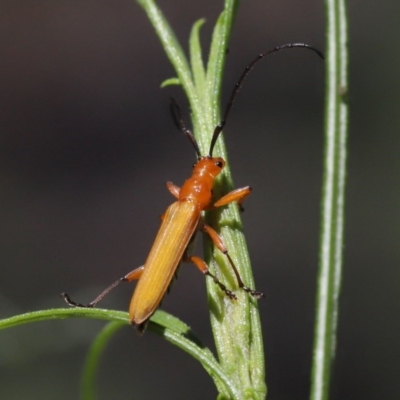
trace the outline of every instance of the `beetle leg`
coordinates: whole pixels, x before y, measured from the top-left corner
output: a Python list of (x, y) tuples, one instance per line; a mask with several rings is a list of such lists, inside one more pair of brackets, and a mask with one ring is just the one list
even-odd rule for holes
[(228, 204), (236, 201), (241, 211), (244, 211), (242, 204), (246, 197), (251, 193), (252, 189), (249, 185), (245, 187), (236, 189), (228, 193), (222, 197), (217, 201), (214, 203), (213, 208), (217, 208)]
[(130, 282), (136, 280), (138, 280), (141, 276), (144, 270), (144, 265), (141, 266), (133, 270), (126, 275), (122, 278), (120, 278), (120, 281), (125, 281)]
[(86, 305), (76, 302), (71, 299), (67, 293), (61, 293), (61, 297), (63, 297), (67, 304), (74, 307), (92, 308), (96, 306), (98, 302), (100, 302), (108, 293), (122, 282), (130, 282), (134, 280), (138, 280), (140, 277), (144, 269), (144, 265), (135, 269), (113, 283), (97, 296), (93, 301)]
[(237, 298), (235, 294), (231, 291), (221, 282), (218, 279), (215, 275), (210, 272), (208, 267), (204, 260), (196, 256), (191, 256), (186, 259), (186, 260), (191, 262), (196, 265), (197, 268), (205, 275), (207, 275), (211, 277), (214, 281), (229, 298), (233, 300), (237, 300)]
[(239, 287), (240, 288), (248, 293), (254, 297), (258, 299), (265, 296), (263, 293), (252, 289), (244, 285), (243, 281), (232, 259), (229, 254), (227, 249), (220, 235), (212, 228), (205, 224), (199, 227), (203, 232), (207, 233), (211, 239), (214, 245), (226, 256), (233, 271), (236, 277)]
[(170, 192), (175, 198), (179, 199), (180, 188), (174, 184), (170, 181), (167, 181), (166, 184), (167, 188)]

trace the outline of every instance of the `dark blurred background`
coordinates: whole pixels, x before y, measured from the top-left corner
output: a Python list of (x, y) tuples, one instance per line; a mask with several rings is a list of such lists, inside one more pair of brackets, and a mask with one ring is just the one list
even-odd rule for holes
[[(59, 294), (64, 290), (81, 302), (89, 301), (104, 287), (144, 261), (159, 224), (159, 216), (173, 199), (163, 185), (167, 179), (179, 184), (189, 175), (194, 158), (192, 147), (173, 126), (167, 105), (171, 94), (185, 101), (179, 88), (160, 89), (161, 81), (175, 75), (142, 9), (133, 0), (39, 1), (2, 0), (0, 4), (0, 139), (1, 219), (0, 318), (34, 310), (63, 307)], [(260, 305), (267, 360), (268, 399), (304, 399), (308, 398), (315, 296), (322, 169), (324, 65), (314, 54), (295, 49), (275, 56), (258, 65), (241, 92), (227, 125), (227, 144), (236, 186), (251, 185), (255, 192), (249, 197), (243, 220), (258, 289), (267, 293)], [(399, 300), (399, 145), (397, 104), (399, 60), (398, 1), (389, 1), (375, 9), (376, 1), (349, 1), (351, 47), (350, 84), (351, 120), (346, 229), (346, 246), (335, 371), (332, 383), (332, 399), (399, 399), (400, 389), (397, 367), (400, 354)], [(0, 332), (0, 399), (77, 399), (80, 373), (89, 344), (104, 323), (85, 319), (38, 323)], [(100, 399), (212, 399), (216, 394), (212, 383), (197, 361), (150, 333), (141, 337), (127, 327), (114, 337), (99, 368)], [(279, 44), (304, 41), (325, 49), (323, 1), (255, 0), (241, 5), (232, 37), (224, 82), (224, 102), (245, 65), (258, 53)], [(204, 279), (195, 268), (185, 266), (162, 308), (185, 320), (211, 346)], [(212, 28), (222, 6), (222, 1), (161, 0), (161, 6), (185, 48), (191, 26), (200, 16), (208, 19), (202, 34), (206, 54)], [(103, 306), (125, 310), (134, 285), (124, 285), (103, 301)]]

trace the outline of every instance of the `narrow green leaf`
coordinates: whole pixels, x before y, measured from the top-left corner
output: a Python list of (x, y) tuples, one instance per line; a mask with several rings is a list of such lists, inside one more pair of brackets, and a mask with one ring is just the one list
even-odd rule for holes
[[(207, 79), (209, 86), (208, 90), (210, 98), (211, 106), (210, 114), (212, 117), (212, 125), (214, 126), (221, 121), (220, 112), (221, 95), (223, 72), (224, 70), (229, 43), (229, 38), (231, 34), (233, 23), (239, 4), (239, 0), (225, 0), (225, 5), (224, 10), (219, 17), (213, 32), (207, 69)], [(225, 157), (225, 149), (219, 149), (217, 143), (217, 150)]]
[(92, 344), (89, 350), (85, 363), (82, 375), (81, 394), (81, 400), (94, 400), (99, 397), (96, 396), (95, 381), (99, 367), (101, 355), (102, 356), (106, 346), (115, 333), (127, 324), (117, 321), (109, 323), (101, 330)]
[(348, 67), (348, 51), (347, 47), (348, 37), (347, 21), (345, 0), (326, 0), (327, 32), (326, 73), (327, 77), (325, 115), (325, 147), (324, 170), (319, 266), (318, 289), (316, 303), (316, 318), (314, 338), (314, 353), (312, 371), (312, 385), (310, 397), (313, 400), (324, 400), (329, 398), (329, 388), (332, 364), (335, 354), (338, 308), (342, 270), (346, 172), (348, 117), (348, 107), (347, 103), (348, 85), (347, 71)]
[(164, 88), (168, 86), (177, 85), (181, 85), (179, 78), (175, 77), (171, 78), (169, 78), (163, 81), (160, 86), (162, 88)]
[(0, 330), (3, 329), (14, 327), (28, 323), (54, 319), (77, 318), (90, 318), (129, 323), (126, 312), (111, 310), (107, 310), (96, 308), (63, 308), (61, 309), (55, 309), (35, 311), (22, 314), (0, 320)]
[(146, 13), (159, 38), (162, 45), (167, 55), (177, 74), (178, 78), (184, 89), (190, 101), (192, 107), (198, 107), (198, 100), (192, 77), (191, 70), (187, 59), (175, 35), (168, 22), (165, 18), (162, 13), (153, 0), (137, 0)]
[(190, 56), (191, 64), (196, 90), (199, 96), (203, 96), (202, 95), (206, 89), (206, 74), (203, 61), (201, 45), (200, 40), (200, 28), (204, 25), (205, 21), (204, 19), (199, 19), (201, 20), (196, 21), (192, 28), (189, 41)]
[(204, 113), (204, 106), (203, 99), (199, 99), (193, 80), (192, 74), (186, 57), (170, 26), (160, 10), (155, 3), (154, 0), (137, 0), (140, 5), (142, 6), (146, 13), (155, 30), (168, 57), (176, 72), (179, 80), (189, 101), (190, 107), (192, 111), (193, 125), (193, 130), (200, 126), (203, 130), (207, 128), (206, 120), (206, 116)]

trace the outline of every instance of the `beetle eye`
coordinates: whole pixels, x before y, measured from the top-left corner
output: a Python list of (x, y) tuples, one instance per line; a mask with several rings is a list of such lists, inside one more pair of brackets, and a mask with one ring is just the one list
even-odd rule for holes
[(193, 163), (192, 167), (195, 168), (196, 164), (197, 163)]
[(223, 168), (223, 163), (221, 161), (217, 161), (215, 164), (217, 167), (222, 168)]

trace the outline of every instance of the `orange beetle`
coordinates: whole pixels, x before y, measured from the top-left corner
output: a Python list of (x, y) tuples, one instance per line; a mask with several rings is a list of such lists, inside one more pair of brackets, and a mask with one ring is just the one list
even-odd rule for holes
[(241, 87), (246, 77), (255, 64), (267, 55), (282, 49), (298, 47), (304, 48), (314, 51), (322, 58), (322, 54), (316, 49), (306, 44), (300, 43), (294, 43), (280, 46), (261, 54), (248, 65), (242, 74), (232, 93), (220, 124), (215, 128), (208, 156), (202, 156), (197, 143), (192, 133), (186, 127), (177, 103), (172, 98), (171, 107), (176, 122), (180, 127), (182, 131), (192, 142), (198, 157), (191, 176), (180, 188), (167, 181), (167, 188), (177, 200), (168, 207), (162, 218), (162, 223), (146, 261), (144, 265), (132, 271), (112, 284), (90, 303), (85, 305), (72, 301), (66, 293), (61, 293), (68, 305), (82, 307), (94, 307), (105, 295), (122, 281), (129, 281), (138, 280), (129, 308), (130, 320), (140, 331), (144, 330), (149, 319), (158, 307), (168, 289), (181, 261), (190, 261), (205, 275), (210, 276), (226, 295), (233, 300), (237, 299), (236, 295), (221, 282), (209, 270), (207, 265), (201, 258), (187, 254), (187, 249), (199, 229), (209, 235), (213, 243), (227, 258), (233, 270), (240, 288), (256, 298), (261, 298), (263, 294), (250, 288), (245, 285), (224, 244), (222, 239), (214, 229), (204, 223), (201, 212), (224, 206), (235, 201), (240, 206), (245, 198), (252, 191), (249, 186), (233, 190), (212, 204), (212, 191), (215, 179), (221, 172), (226, 164), (223, 158), (212, 156), (215, 144), (223, 128), (237, 94)]

